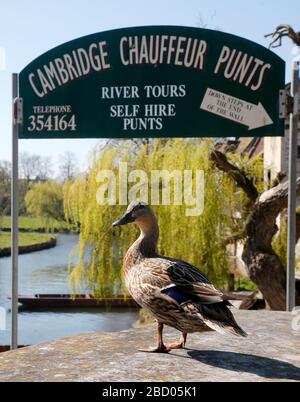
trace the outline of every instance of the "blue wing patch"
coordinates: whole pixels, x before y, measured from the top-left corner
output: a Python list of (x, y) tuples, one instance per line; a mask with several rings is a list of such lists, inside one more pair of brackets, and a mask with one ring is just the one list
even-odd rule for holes
[(175, 285), (171, 285), (167, 287), (162, 289), (161, 292), (162, 293), (167, 295), (177, 302), (179, 304), (183, 304), (188, 302), (191, 301), (191, 297), (180, 289)]

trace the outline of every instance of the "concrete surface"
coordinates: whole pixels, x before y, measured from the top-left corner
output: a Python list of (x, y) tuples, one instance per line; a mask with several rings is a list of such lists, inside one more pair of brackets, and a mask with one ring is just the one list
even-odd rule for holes
[[(155, 327), (150, 325), (114, 334), (93, 333), (85, 334), (5, 353), (0, 354), (0, 382), (26, 382), (69, 381), (73, 382), (118, 381), (132, 382), (137, 381), (183, 381), (187, 382), (210, 381), (234, 382), (247, 381), (300, 381), (300, 310), (298, 316), (287, 313), (259, 311), (233, 311), (238, 321), (249, 334), (247, 339), (221, 335), (214, 332), (189, 335), (187, 349), (172, 351), (169, 355), (141, 353), (138, 348), (146, 348), (155, 344)], [(179, 333), (168, 328), (165, 332), (166, 342), (177, 340)]]

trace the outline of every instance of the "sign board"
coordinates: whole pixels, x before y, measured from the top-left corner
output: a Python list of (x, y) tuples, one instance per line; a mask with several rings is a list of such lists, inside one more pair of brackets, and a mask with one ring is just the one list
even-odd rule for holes
[(101, 138), (152, 137), (208, 137), (279, 136), (284, 135), (284, 121), (279, 118), (279, 91), (285, 87), (285, 63), (271, 51), (248, 40), (217, 31), (195, 28), (168, 26), (150, 26), (115, 30), (91, 35), (68, 42), (49, 51), (30, 63), (20, 74), (20, 96), (24, 102), (24, 118), (19, 138)]

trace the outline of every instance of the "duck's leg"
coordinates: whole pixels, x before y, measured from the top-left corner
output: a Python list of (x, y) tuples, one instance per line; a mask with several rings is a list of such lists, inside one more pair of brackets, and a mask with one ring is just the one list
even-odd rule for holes
[(168, 348), (164, 345), (163, 340), (163, 324), (158, 322), (157, 329), (157, 347), (155, 348), (143, 350), (144, 349), (139, 350), (142, 352), (153, 353), (168, 353), (171, 349)]
[(183, 332), (181, 336), (180, 341), (176, 343), (174, 343), (167, 345), (167, 349), (169, 350), (176, 349), (183, 349), (185, 347), (187, 339), (187, 333)]

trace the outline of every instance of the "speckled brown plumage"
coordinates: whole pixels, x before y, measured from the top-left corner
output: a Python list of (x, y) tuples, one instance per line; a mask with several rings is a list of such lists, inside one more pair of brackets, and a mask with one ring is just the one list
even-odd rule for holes
[[(129, 292), (139, 305), (150, 311), (159, 323), (158, 333), (159, 345), (155, 351), (165, 352), (169, 350), (162, 343), (162, 328), (163, 324), (171, 326), (182, 332), (186, 340), (186, 333), (201, 332), (207, 330), (215, 330), (221, 333), (230, 333), (242, 336), (246, 336), (245, 332), (239, 327), (228, 307), (228, 303), (221, 292), (217, 290), (201, 271), (187, 262), (161, 256), (157, 252), (156, 248), (159, 234), (159, 230), (156, 218), (150, 208), (145, 203), (133, 203), (128, 208), (123, 218), (114, 224), (116, 226), (134, 222), (138, 225), (141, 231), (140, 237), (129, 249), (124, 259), (125, 282)], [(172, 345), (178, 347), (183, 346), (182, 342)]]

